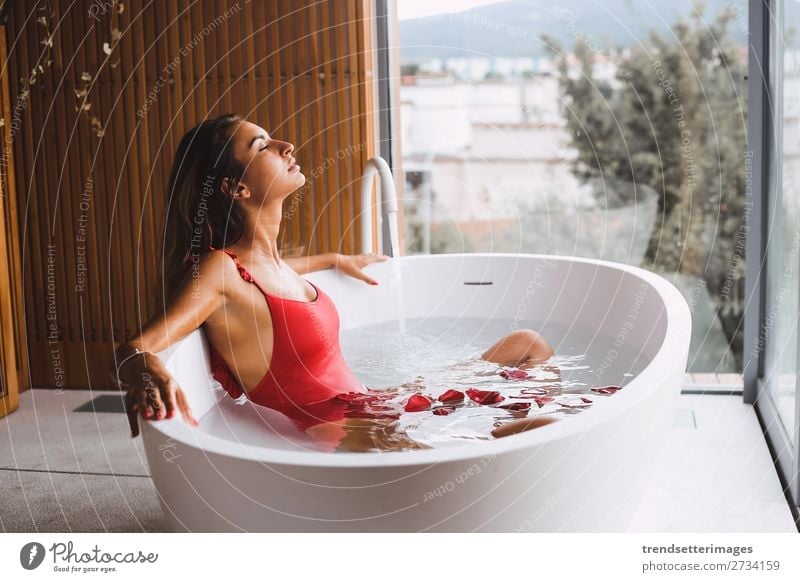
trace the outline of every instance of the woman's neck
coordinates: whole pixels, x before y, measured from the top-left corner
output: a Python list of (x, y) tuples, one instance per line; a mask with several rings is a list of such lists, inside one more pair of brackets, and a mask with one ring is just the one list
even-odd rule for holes
[(280, 207), (277, 211), (264, 207), (261, 212), (250, 216), (251, 219), (247, 221), (244, 233), (236, 244), (249, 249), (258, 249), (260, 254), (270, 257), (274, 260), (277, 266), (280, 266), (281, 259), (279, 254), (277, 242), (281, 218)]

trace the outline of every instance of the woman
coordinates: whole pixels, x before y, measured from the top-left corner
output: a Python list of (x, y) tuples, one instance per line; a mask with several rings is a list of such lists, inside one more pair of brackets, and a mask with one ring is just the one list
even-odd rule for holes
[[(163, 261), (162, 305), (138, 335), (117, 348), (110, 368), (117, 382), (127, 387), (126, 408), (133, 438), (138, 435), (138, 415), (150, 420), (172, 418), (178, 409), (186, 421), (197, 426), (184, 393), (155, 354), (203, 325), (211, 346), (213, 373), (232, 396), (244, 394), (253, 402), (280, 410), (316, 440), (345, 442), (364, 421), (354, 410), (371, 408), (371, 419), (379, 409), (366, 388), (345, 365), (339, 346), (339, 322), (334, 305), (325, 293), (299, 275), (330, 267), (370, 284), (379, 284), (361, 270), (368, 264), (388, 258), (371, 254), (349, 255), (330, 253), (303, 258), (281, 259), (277, 244), (284, 199), (306, 182), (293, 155), (294, 145), (271, 136), (259, 126), (230, 113), (198, 124), (181, 139), (170, 175)], [(547, 361), (554, 350), (533, 330), (518, 330), (495, 343), (481, 357), (502, 365), (527, 366)], [(492, 433), (497, 437), (538, 426), (549, 420), (541, 417), (503, 426)], [(387, 410), (385, 418), (390, 421), (398, 416)], [(350, 443), (348, 450), (356, 450), (361, 445)]]

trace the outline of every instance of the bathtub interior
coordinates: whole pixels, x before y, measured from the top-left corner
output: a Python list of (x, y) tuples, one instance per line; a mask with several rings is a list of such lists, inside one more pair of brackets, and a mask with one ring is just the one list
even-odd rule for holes
[(635, 345), (644, 358), (651, 359), (657, 354), (666, 336), (667, 320), (664, 299), (653, 284), (659, 279), (652, 273), (613, 263), (574, 258), (536, 255), (479, 254), (412, 256), (369, 265), (365, 270), (379, 281), (379, 286), (369, 286), (351, 277), (340, 276), (331, 271), (313, 272), (306, 277), (324, 289), (338, 307), (342, 330), (400, 318), (459, 317), (490, 319), (534, 320), (545, 326), (576, 326), (594, 330), (602, 335), (615, 337), (623, 327), (627, 343)]
[[(342, 331), (350, 331), (373, 324), (405, 318), (428, 318), (433, 317), (535, 320), (549, 342), (559, 338), (548, 337), (549, 329), (565, 330), (573, 326), (597, 331), (597, 341), (610, 342), (624, 328), (626, 343), (637, 347), (645, 364), (654, 358), (665, 339), (667, 328), (666, 308), (663, 298), (645, 272), (603, 263), (540, 255), (436, 255), (424, 257), (404, 257), (370, 265), (364, 270), (380, 282), (376, 287), (331, 270), (315, 272), (305, 276), (326, 292), (338, 307)], [(314, 450), (312, 443), (305, 435), (300, 435), (282, 414), (250, 403), (244, 396), (233, 401), (211, 376), (207, 338), (201, 327), (159, 354), (178, 383), (186, 392), (195, 417), (201, 421), (200, 429), (216, 437), (247, 445), (289, 450)]]

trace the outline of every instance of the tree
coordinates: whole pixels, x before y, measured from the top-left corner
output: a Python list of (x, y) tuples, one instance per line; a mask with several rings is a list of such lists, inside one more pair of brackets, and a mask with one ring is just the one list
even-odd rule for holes
[(563, 95), (563, 110), (572, 146), (579, 152), (572, 171), (583, 180), (613, 178), (649, 186), (659, 193), (659, 217), (652, 232), (645, 260), (652, 269), (691, 274), (704, 279), (709, 293), (719, 307), (718, 316), (739, 367), (742, 362), (742, 326), (744, 274), (744, 236), (741, 217), (745, 208), (746, 114), (746, 52), (732, 37), (729, 28), (735, 14), (724, 8), (709, 25), (703, 19), (703, 6), (688, 18), (679, 19), (672, 28), (672, 38), (668, 39), (653, 31), (640, 45), (618, 53), (616, 74), (611, 82), (596, 78), (593, 53), (584, 42), (578, 41), (574, 48), (575, 66), (553, 38), (543, 39), (559, 63), (559, 74)]

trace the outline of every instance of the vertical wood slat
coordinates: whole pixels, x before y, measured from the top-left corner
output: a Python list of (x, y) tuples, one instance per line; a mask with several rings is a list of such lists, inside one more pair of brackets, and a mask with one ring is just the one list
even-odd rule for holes
[[(153, 176), (153, 167), (149, 136), (154, 135), (147, 131), (147, 121), (139, 115), (139, 110), (147, 104), (146, 57), (149, 53), (150, 44), (146, 43), (144, 32), (146, 17), (153, 11), (144, 11), (141, 6), (132, 7), (131, 22), (128, 34), (130, 41), (125, 43), (124, 55), (129, 59), (125, 69), (130, 77), (130, 83), (126, 91), (130, 100), (126, 102), (127, 111), (135, 110), (131, 126), (134, 140), (128, 168), (133, 177), (132, 192), (140, 205), (151, 203), (157, 191), (150, 189)], [(148, 265), (148, 273), (156, 273), (160, 263), (155, 257), (159, 247), (158, 235), (161, 227), (160, 222), (148, 221), (149, 231), (144, 237), (152, 251), (152, 257)], [(143, 294), (154, 293), (153, 284), (148, 284)], [(159, 147), (157, 142), (154, 146)]]
[[(97, 341), (102, 330), (91, 324), (101, 318), (101, 289), (106, 288), (105, 284), (91, 285), (85, 279), (81, 284), (76, 280), (76, 292), (79, 304), (83, 309), (79, 314), (81, 330), (81, 334), (87, 334), (90, 341)], [(78, 14), (71, 13), (69, 20), (69, 35), (72, 40), (63, 42), (62, 46), (72, 47), (75, 57), (74, 67), (82, 72), (88, 70), (85, 63), (86, 51), (74, 50), (75, 46), (86, 44), (90, 32), (79, 25)], [(104, 197), (96, 198), (93, 180), (93, 170), (90, 160), (82, 157), (80, 161), (79, 172), (69, 172), (84, 182), (78, 186), (82, 193), (85, 189), (89, 195), (87, 203), (91, 206), (104, 202)], [(79, 241), (76, 235), (76, 248), (80, 242), (83, 248), (85, 265), (87, 269), (86, 276), (101, 277), (106, 270), (100, 269), (89, 271), (89, 265), (100, 265), (99, 251), (101, 247), (97, 244), (90, 244), (88, 240)], [(82, 123), (80, 112), (70, 124), (74, 146), (82, 152), (91, 147), (88, 124)], [(76, 233), (85, 237), (97, 236), (97, 223), (90, 212), (86, 212), (84, 225), (87, 233)], [(71, 79), (66, 91), (78, 91), (81, 85), (79, 80)], [(74, 93), (71, 96), (75, 107), (81, 107), (84, 100)], [(90, 191), (86, 185), (90, 180), (92, 187)], [(79, 204), (79, 216), (84, 217)], [(84, 337), (79, 337), (79, 342), (84, 341)], [(81, 227), (79, 222), (75, 228)]]
[[(54, 369), (47, 316), (47, 241), (57, 243), (56, 326), (65, 333), (59, 347), (66, 356), (66, 387), (109, 387), (104, 364), (114, 344), (137, 332), (151, 314), (146, 312), (156, 280), (169, 173), (175, 146), (184, 132), (203, 119), (230, 111), (239, 112), (277, 136), (299, 145), (297, 156), (310, 185), (301, 195), (288, 198), (297, 206), (283, 221), (281, 247), (306, 246), (306, 252), (355, 252), (358, 178), (373, 148), (366, 117), (371, 96), (366, 94), (363, 70), (369, 66), (364, 50), (366, 0), (324, 1), (301, 4), (285, 0), (244, 4), (237, 14), (224, 15), (234, 4), (220, 1), (125, 3), (125, 12), (86, 17), (92, 0), (79, 0), (72, 5), (52, 4), (54, 41), (52, 65), (33, 88), (15, 142), (18, 209), (14, 226), (25, 238), (26, 255), (16, 262), (28, 266), (18, 308), (25, 304), (33, 385), (53, 386)], [(9, 55), (10, 102), (20, 93), (18, 77), (27, 75), (41, 57), (44, 26), (37, 24), (35, 7), (18, 3), (10, 14), (8, 29), (21, 37)], [(74, 293), (76, 275), (75, 236), (81, 214), (80, 199), (88, 179), (94, 182), (88, 210), (86, 292)], [(74, 109), (79, 102), (73, 91), (85, 86), (79, 75), (86, 70), (93, 75), (88, 101), (107, 132), (98, 138), (86, 117)], [(114, 26), (123, 33), (107, 62), (102, 47)], [(151, 102), (147, 101), (161, 75), (168, 77)], [(164, 69), (179, 54), (182, 62), (170, 73)], [(181, 55), (181, 47), (192, 45), (187, 55)]]
[[(10, 88), (20, 125), (14, 140), (16, 173), (21, 179), (17, 181), (18, 187), (17, 198), (22, 202), (21, 207), (26, 209), (25, 214), (30, 213), (38, 217), (43, 216), (39, 211), (39, 198), (30, 194), (41, 190), (40, 178), (36, 173), (29, 170), (33, 156), (33, 140), (21, 138), (22, 127), (31, 127), (33, 123), (33, 96), (29, 94), (27, 98), (22, 95), (25, 85), (23, 78), (27, 79), (30, 72), (29, 65), (35, 60), (30, 57), (29, 44), (36, 42), (36, 32), (24, 34), (20, 32), (18, 41), (9, 48), (9, 58), (15, 62), (15, 75), (10, 79), (11, 83)], [(35, 293), (34, 289), (44, 289), (44, 269), (29, 269), (30, 284), (26, 284), (24, 299), (26, 308), (37, 314), (45, 312), (44, 297), (39, 293)], [(29, 225), (32, 236), (28, 236), (24, 247), (28, 249), (28, 256), (22, 255), (21, 264), (33, 265), (32, 257), (43, 257), (42, 241), (40, 229), (43, 225), (40, 219)], [(28, 317), (28, 328), (34, 335), (34, 342), (46, 342), (45, 320)], [(35, 17), (32, 13), (28, 17), (27, 28), (34, 26)], [(9, 22), (14, 21), (16, 16), (13, 10)], [(20, 225), (20, 231), (25, 232), (25, 225)], [(23, 102), (28, 104), (23, 107), (19, 107)], [(41, 259), (37, 259), (37, 264), (41, 265)], [(9, 26), (9, 30), (14, 30), (14, 26)], [(32, 354), (36, 351), (32, 346)]]
[[(353, 96), (353, 92), (347, 90), (350, 80), (347, 70), (347, 60), (346, 55), (349, 39), (341, 33), (342, 28), (353, 21), (353, 17), (349, 0), (334, 6), (330, 5), (332, 22), (335, 27), (333, 38), (334, 43), (333, 64), (335, 70), (332, 87), (336, 100), (337, 136), (339, 136), (337, 156), (347, 157), (347, 147), (355, 145), (352, 140), (351, 124), (354, 120), (351, 114), (350, 108)], [(341, 251), (341, 237), (337, 234), (344, 229), (340, 209), (343, 205), (344, 193), (352, 187), (352, 177), (349, 164), (340, 163), (340, 179), (337, 185), (335, 203), (332, 209), (332, 244), (337, 244), (337, 251)], [(344, 15), (344, 22), (336, 22), (336, 10), (341, 10)]]
[[(289, 17), (292, 25), (285, 27), (287, 37), (285, 46), (289, 59), (289, 65), (287, 69), (287, 91), (286, 91), (288, 122), (287, 130), (289, 135), (296, 136), (293, 140), (298, 146), (298, 137), (304, 135), (301, 122), (302, 115), (298, 114), (307, 101), (302, 88), (302, 83), (304, 75), (307, 69), (302, 48), (307, 45), (302, 35), (303, 23), (308, 11), (308, 7), (297, 4), (293, 8), (293, 13)], [(285, 229), (290, 239), (295, 241), (299, 236), (299, 227), (300, 221), (291, 221), (286, 223)]]
[[(336, 127), (322, 127), (322, 131), (325, 139), (321, 157), (327, 162), (331, 160), (323, 174), (321, 197), (322, 202), (320, 215), (316, 218), (314, 230), (320, 233), (319, 239), (327, 248), (335, 248), (328, 221), (321, 218), (330, 214), (331, 200), (335, 198), (340, 183), (336, 158), (337, 142)], [(323, 118), (332, 124), (335, 117), (335, 101), (337, 96), (334, 91), (333, 77), (334, 71), (333, 58), (335, 42), (335, 31), (332, 25), (331, 11), (332, 3), (320, 3), (321, 16), (320, 21), (323, 71), (322, 88), (324, 103), (324, 111)]]
[[(359, 98), (359, 91), (348, 90), (349, 87), (357, 87), (361, 81), (358, 75), (358, 61), (364, 56), (358, 53), (358, 35), (346, 35), (346, 45), (342, 47), (342, 52), (340, 69), (344, 71), (339, 83), (340, 91), (349, 93), (347, 100), (339, 100), (342, 105), (340, 117), (345, 123), (341, 130), (346, 140), (346, 145), (353, 149), (345, 149), (349, 158), (357, 151), (361, 142), (360, 117), (364, 113), (358, 108)], [(355, 218), (354, 192), (359, 186), (360, 168), (348, 163), (344, 165), (344, 177), (340, 194), (340, 201), (342, 220), (340, 228), (342, 233), (352, 229), (352, 222)], [(358, 9), (358, 0), (347, 0), (348, 22), (356, 26), (360, 25), (360, 15)], [(351, 253), (355, 250), (345, 245), (340, 252)], [(340, 238), (343, 245), (349, 240)]]

